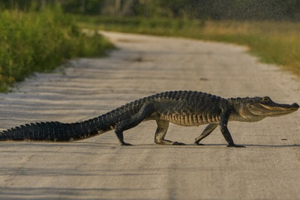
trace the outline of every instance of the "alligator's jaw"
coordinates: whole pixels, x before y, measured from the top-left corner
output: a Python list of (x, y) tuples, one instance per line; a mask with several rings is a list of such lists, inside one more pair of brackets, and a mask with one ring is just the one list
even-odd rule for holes
[(272, 101), (267, 103), (261, 102), (254, 104), (250, 104), (248, 107), (250, 112), (255, 115), (267, 117), (272, 117), (284, 115), (289, 114), (298, 110), (299, 109), (299, 105), (297, 103), (291, 104), (278, 104)]
[(297, 103), (291, 104), (278, 104), (274, 103), (274, 105), (270, 105), (272, 106), (261, 104), (262, 108), (263, 106), (267, 111), (264, 113), (266, 114), (270, 116), (270, 117), (274, 116), (278, 116), (282, 115), (289, 114), (298, 110), (299, 109), (299, 105)]
[(254, 122), (259, 121), (267, 117), (274, 117), (289, 114), (298, 110), (300, 106), (296, 103), (290, 104), (279, 104), (274, 102), (268, 97), (256, 97), (252, 98), (246, 97), (247, 98), (243, 98), (229, 99), (229, 100), (233, 105), (235, 108), (235, 112), (231, 114), (230, 119), (230, 120), (237, 121)]

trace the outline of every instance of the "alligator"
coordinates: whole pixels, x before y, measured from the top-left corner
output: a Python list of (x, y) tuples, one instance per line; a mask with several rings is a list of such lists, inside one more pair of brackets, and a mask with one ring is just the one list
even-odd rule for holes
[(148, 120), (155, 120), (157, 124), (154, 140), (155, 144), (170, 145), (181, 145), (185, 143), (167, 140), (165, 138), (170, 123), (183, 126), (196, 126), (208, 124), (202, 133), (195, 140), (195, 144), (201, 145), (200, 141), (209, 135), (219, 126), (222, 134), (227, 142), (229, 147), (243, 147), (245, 146), (235, 144), (229, 131), (227, 125), (229, 121), (256, 122), (268, 117), (273, 117), (288, 114), (298, 110), (299, 106), (297, 103), (289, 104), (279, 104), (274, 102), (268, 97), (224, 98), (203, 92), (189, 91), (170, 91), (157, 94), (140, 99), (124, 105), (98, 117), (81, 122), (71, 123), (49, 122), (33, 123), (20, 126), (0, 132), (0, 141), (12, 141), (10, 140), (22, 141), (26, 140), (33, 141), (70, 141), (83, 139), (98, 135), (113, 129), (121, 145), (132, 145), (124, 141), (123, 132), (136, 126), (142, 122)]

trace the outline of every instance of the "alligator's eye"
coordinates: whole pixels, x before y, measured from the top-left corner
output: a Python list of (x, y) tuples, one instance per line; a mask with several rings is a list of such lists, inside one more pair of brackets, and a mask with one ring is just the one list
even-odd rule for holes
[(270, 102), (271, 101), (270, 97), (266, 96), (262, 98), (261, 101), (264, 102)]

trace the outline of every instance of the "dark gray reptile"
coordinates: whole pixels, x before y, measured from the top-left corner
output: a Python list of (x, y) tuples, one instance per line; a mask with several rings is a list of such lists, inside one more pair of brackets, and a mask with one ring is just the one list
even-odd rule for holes
[(222, 133), (228, 143), (228, 147), (242, 147), (235, 144), (227, 127), (228, 121), (256, 122), (268, 117), (280, 116), (291, 113), (299, 109), (298, 103), (290, 104), (278, 104), (272, 101), (269, 97), (239, 98), (231, 98), (227, 99), (206, 93), (190, 91), (172, 91), (157, 94), (134, 101), (118, 108), (98, 117), (86, 121), (74, 123), (47, 122), (41, 123), (34, 123), (25, 125), (7, 130), (0, 133), (0, 141), (11, 140), (29, 140), (52, 141), (65, 141), (78, 140), (94, 136), (114, 129), (118, 139), (121, 145), (131, 145), (124, 142), (123, 135), (123, 131), (127, 130), (136, 126), (143, 121), (148, 120), (156, 120), (157, 124), (157, 129), (155, 133), (155, 144), (164, 144), (179, 145), (183, 143), (166, 140), (165, 137), (170, 122), (174, 124), (185, 126), (196, 126), (208, 124), (204, 131), (195, 140), (196, 145), (206, 137), (219, 125)]

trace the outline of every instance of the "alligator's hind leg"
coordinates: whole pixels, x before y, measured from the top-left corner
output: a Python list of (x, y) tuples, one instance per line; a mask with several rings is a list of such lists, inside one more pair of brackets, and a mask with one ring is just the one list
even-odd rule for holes
[(199, 142), (206, 137), (215, 130), (215, 128), (219, 125), (215, 123), (212, 123), (208, 125), (201, 134), (200, 136), (195, 139), (195, 144), (200, 145), (201, 145)]
[(184, 143), (169, 141), (171, 140), (165, 140), (165, 136), (167, 132), (169, 126), (169, 122), (168, 121), (160, 120), (156, 120), (158, 128), (157, 126), (157, 129), (155, 133), (155, 137), (154, 140), (156, 144), (169, 145), (184, 145)]
[(124, 142), (123, 131), (127, 130), (136, 126), (144, 120), (149, 116), (155, 111), (152, 105), (153, 104), (145, 104), (136, 114), (129, 118), (122, 121), (118, 124), (117, 124), (115, 128), (115, 132), (121, 145), (132, 145)]

